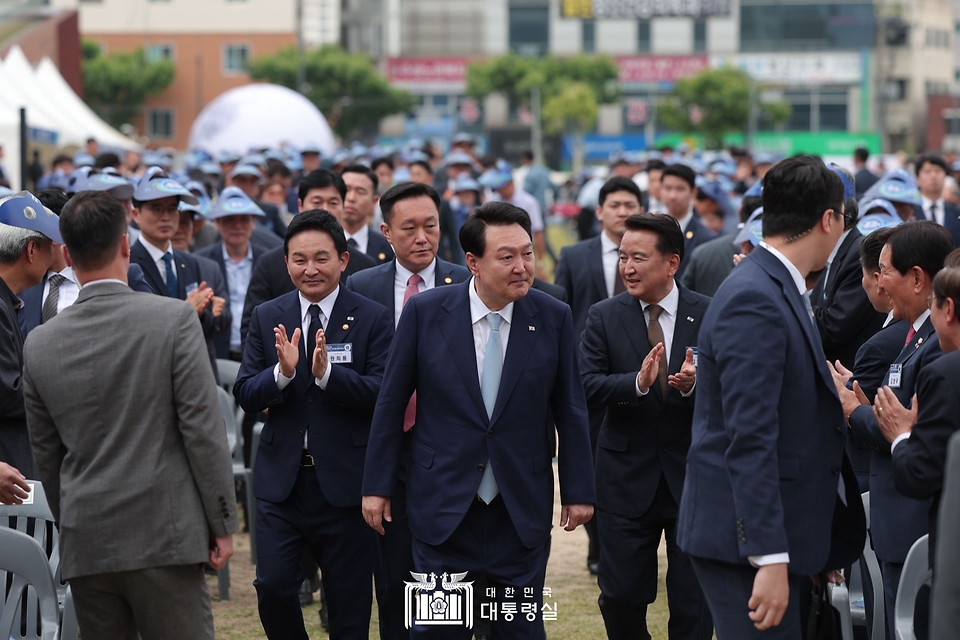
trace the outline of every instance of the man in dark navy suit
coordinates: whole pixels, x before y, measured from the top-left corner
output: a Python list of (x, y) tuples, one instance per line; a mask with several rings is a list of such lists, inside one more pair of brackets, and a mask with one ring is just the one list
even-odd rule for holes
[[(485, 576), (496, 600), (505, 601), (505, 589), (530, 589), (530, 599), (540, 611), (553, 511), (552, 456), (545, 427), (550, 406), (558, 426), (562, 526), (571, 531), (592, 516), (595, 493), (584, 398), (576, 360), (571, 311), (567, 306), (540, 292), (529, 290), (534, 268), (533, 239), (528, 216), (510, 203), (486, 203), (461, 226), (460, 239), (473, 278), (459, 285), (437, 288), (409, 298), (398, 326), (372, 427), (362, 489), (364, 518), (382, 535), (384, 520), (390, 522), (401, 456), (404, 419), (411, 396), (418, 393), (407, 480), (407, 510), (413, 537), (413, 557), (417, 571), (427, 576), (472, 580)], [(519, 616), (510, 621), (500, 616), (491, 623), (494, 638), (544, 638), (543, 621), (535, 614), (532, 620)], [(419, 615), (412, 622), (411, 637), (468, 638), (472, 631), (466, 627), (418, 625)]]
[[(601, 225), (601, 234), (562, 249), (556, 270), (555, 284), (566, 290), (574, 321), (574, 333), (578, 346), (582, 337), (590, 308), (596, 303), (624, 292), (626, 288), (619, 272), (619, 246), (625, 230), (624, 223), (627, 218), (642, 211), (640, 189), (630, 178), (613, 177), (601, 187), (595, 214)], [(592, 574), (597, 574), (600, 556), (596, 519), (591, 519), (585, 526), (589, 539), (587, 565)], [(597, 439), (606, 409), (602, 406), (592, 406), (588, 398), (588, 410), (592, 453), (596, 450)]]
[[(941, 269), (945, 259), (953, 248), (949, 233), (934, 221), (920, 220), (903, 223), (891, 233), (881, 252), (879, 287), (892, 301), (894, 317), (904, 320), (909, 329), (899, 355), (888, 367), (881, 387), (889, 387), (903, 406), (910, 407), (916, 388), (919, 371), (942, 355), (928, 307), (934, 277)], [(838, 383), (838, 390), (853, 437), (859, 445), (871, 448), (870, 505), (871, 540), (880, 564), (886, 611), (893, 612), (902, 568), (909, 549), (917, 539), (928, 533), (927, 518), (930, 501), (910, 499), (897, 491), (894, 480), (890, 447), (880, 428), (868, 399), (862, 392), (857, 392), (858, 384), (851, 392)], [(895, 638), (893, 615), (887, 615), (888, 638)]]
[(919, 220), (925, 219), (934, 221), (947, 229), (950, 233), (955, 247), (960, 245), (960, 206), (944, 200), (942, 196), (945, 180), (948, 173), (948, 167), (944, 159), (936, 154), (928, 154), (920, 157), (916, 163), (917, 186), (920, 190), (922, 203), (915, 206), (914, 219)]
[(803, 156), (782, 161), (765, 174), (763, 197), (763, 243), (741, 262), (719, 289), (704, 317), (698, 345), (697, 394), (685, 482), (679, 511), (677, 542), (690, 556), (709, 606), (719, 639), (776, 638), (795, 640), (801, 636), (800, 589), (806, 576), (834, 570), (850, 565), (860, 554), (865, 538), (863, 513), (855, 477), (844, 453), (845, 433), (842, 411), (805, 292), (808, 273), (822, 269), (843, 231), (843, 184), (819, 159)]
[[(661, 199), (668, 213), (678, 221), (685, 237), (685, 255), (691, 255), (694, 249), (708, 241), (718, 237), (717, 233), (706, 227), (700, 220), (694, 209), (694, 203), (697, 192), (696, 183), (696, 173), (689, 167), (682, 164), (675, 164), (667, 166), (663, 171), (660, 182)], [(680, 279), (687, 265), (681, 262), (676, 279)]]
[(866, 148), (860, 147), (854, 150), (854, 162), (855, 198), (858, 200), (862, 198), (865, 192), (879, 180), (879, 177), (873, 173), (867, 168), (866, 163), (869, 157), (869, 152)]
[(831, 169), (841, 177), (844, 187), (846, 222), (844, 231), (830, 256), (810, 295), (825, 355), (830, 363), (839, 361), (848, 369), (853, 368), (858, 348), (882, 327), (885, 317), (874, 309), (862, 286), (863, 274), (859, 257), (859, 248), (864, 236), (857, 230), (858, 210), (852, 177), (844, 170), (832, 164)]
[(662, 536), (666, 535), (671, 639), (711, 640), (713, 631), (708, 608), (687, 555), (676, 548), (676, 517), (682, 491), (693, 411), (696, 374), (693, 349), (710, 299), (681, 287), (673, 278), (684, 254), (684, 239), (678, 223), (667, 214), (637, 214), (626, 219), (626, 231), (620, 246), (620, 272), (628, 291), (592, 306), (580, 347), (581, 374), (588, 404), (607, 408), (596, 451), (598, 504), (597, 515), (600, 538), (600, 606), (609, 639), (651, 638), (646, 625), (646, 607), (657, 598), (658, 550)]
[(371, 227), (375, 207), (379, 198), (378, 189), (379, 182), (375, 172), (363, 165), (352, 165), (344, 168), (341, 175), (347, 189), (341, 218), (350, 251), (364, 253), (375, 260), (378, 265), (392, 261), (394, 251), (389, 241), (379, 232)]
[[(254, 267), (244, 304), (241, 325), (241, 340), (245, 341), (253, 309), (258, 305), (293, 291), (295, 287), (291, 281), (285, 263), (283, 246), (265, 252)], [(312, 172), (303, 178), (298, 189), (300, 211), (325, 209), (341, 220), (343, 213), (343, 205), (347, 190), (341, 175), (322, 169)], [(353, 252), (341, 276), (341, 284), (345, 284), (347, 278), (353, 273), (376, 265), (376, 261), (361, 252)]]
[[(440, 238), (439, 216), (440, 196), (430, 185), (406, 181), (390, 188), (380, 200), (383, 217), (382, 231), (395, 250), (395, 260), (348, 277), (346, 288), (385, 306), (397, 324), (405, 303), (419, 293), (447, 285), (462, 283), (471, 277), (467, 268), (440, 260), (437, 256)], [(392, 497), (393, 520), (384, 525), (384, 536), (380, 537), (380, 553), (376, 575), (381, 637), (385, 640), (409, 638), (409, 633), (404, 624), (404, 582), (408, 580), (413, 569), (412, 540), (406, 512), (406, 472), (416, 408), (412, 399), (404, 425), (403, 451), (397, 488)]]
[(255, 308), (234, 393), (247, 413), (269, 410), (259, 446), (254, 482), (258, 547), (256, 582), (260, 616), (268, 639), (307, 639), (297, 594), (304, 577), (300, 560), (306, 546), (320, 566), (328, 606), (331, 638), (367, 639), (372, 598), (371, 583), (376, 545), (375, 536), (365, 524), (360, 511), (362, 469), (375, 401), (380, 389), (393, 330), (392, 317), (384, 307), (339, 286), (339, 277), (349, 258), (342, 229), (332, 214), (319, 210), (300, 213), (289, 225), (285, 244), (290, 277), (298, 289)]

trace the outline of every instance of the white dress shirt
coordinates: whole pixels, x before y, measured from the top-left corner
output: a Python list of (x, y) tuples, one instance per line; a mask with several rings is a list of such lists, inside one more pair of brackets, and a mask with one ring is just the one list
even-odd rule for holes
[[(414, 273), (402, 266), (399, 261), (395, 261), (394, 301), (395, 305), (395, 329), (399, 322), (403, 308), (403, 302), (408, 280)], [(421, 293), (435, 287), (435, 275), (437, 260), (436, 257), (432, 263), (417, 274), (422, 277), (422, 282), (418, 284), (418, 291)]]
[(344, 232), (347, 241), (348, 240), (353, 239), (357, 244), (361, 253), (366, 253), (367, 251), (369, 236), (369, 226), (365, 224), (355, 234), (351, 234), (345, 231)]
[(504, 360), (506, 355), (514, 306), (514, 303), (510, 303), (500, 310), (490, 310), (480, 298), (475, 289), (475, 279), (472, 278), (469, 288), (469, 297), (472, 327), (478, 371), (478, 380), (482, 380), (486, 346), (491, 332), (490, 324), (486, 317), (489, 313), (496, 312), (501, 316), (502, 320), (499, 331), (503, 350)]
[[(65, 278), (58, 287), (58, 296), (57, 312), (58, 314), (73, 304), (74, 304), (78, 297), (80, 288), (72, 267), (66, 267), (58, 274)], [(49, 276), (45, 281), (42, 294), (41, 307), (46, 301), (50, 291)]]
[[(301, 338), (300, 342), (301, 348), (300, 358), (307, 358), (308, 368), (312, 368), (312, 354), (307, 354), (307, 336), (311, 321), (309, 307), (314, 304), (318, 305), (320, 309), (320, 319), (322, 327), (325, 332), (339, 293), (339, 284), (334, 291), (318, 303), (312, 303), (303, 297), (302, 293), (298, 293), (301, 311)], [(285, 389), (296, 376), (296, 368), (289, 378), (281, 374), (279, 362), (274, 368), (274, 377), (278, 387), (281, 390)], [(332, 365), (328, 358), (326, 369), (322, 377), (314, 379), (315, 384), (320, 388), (325, 390), (332, 371)], [(308, 430), (304, 431), (304, 450), (308, 447)], [(287, 327), (288, 339), (292, 339), (292, 331)]]
[(688, 212), (682, 219), (678, 220), (678, 222), (682, 232), (685, 234), (688, 226), (690, 222), (695, 214), (692, 203)]
[(616, 280), (619, 276), (619, 244), (610, 239), (604, 230), (600, 233), (602, 264), (607, 297), (613, 297), (615, 289), (615, 284)]
[[(918, 332), (919, 330), (930, 316), (931, 312), (928, 308), (916, 319), (912, 325), (915, 332)], [(900, 434), (891, 444), (890, 450), (892, 454), (897, 445), (904, 440), (908, 439), (912, 433), (908, 431), (908, 432)]]
[(921, 195), (923, 212), (925, 216), (929, 215), (931, 203), (935, 205), (934, 216), (934, 220), (943, 227), (945, 216), (944, 200), (940, 197), (935, 201)]
[[(166, 285), (166, 264), (162, 257), (166, 254), (170, 254), (173, 258), (173, 250), (172, 243), (168, 242), (166, 249), (162, 249), (157, 247), (152, 244), (145, 238), (142, 235), (136, 240), (144, 246), (155, 263), (162, 280)], [(176, 260), (174, 259), (172, 263), (172, 268), (177, 271)]]

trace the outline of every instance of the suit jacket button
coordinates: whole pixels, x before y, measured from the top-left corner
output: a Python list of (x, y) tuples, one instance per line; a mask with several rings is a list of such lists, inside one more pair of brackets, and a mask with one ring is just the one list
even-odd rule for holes
[(308, 394), (307, 397), (307, 401), (309, 402), (313, 402), (314, 398), (315, 397), (311, 394)]
[(299, 433), (300, 436), (304, 435), (304, 431), (302, 430), (300, 430)]
[(831, 471), (832, 474), (836, 476), (840, 474), (840, 468), (838, 467), (834, 467)]
[(662, 446), (659, 448), (660, 452), (665, 452), (667, 448), (664, 446)]
[(483, 472), (485, 468), (486, 467), (482, 464), (479, 464), (477, 468), (478, 472)]
[(494, 430), (492, 429), (487, 432), (487, 437), (489, 438), (493, 436), (494, 434)]

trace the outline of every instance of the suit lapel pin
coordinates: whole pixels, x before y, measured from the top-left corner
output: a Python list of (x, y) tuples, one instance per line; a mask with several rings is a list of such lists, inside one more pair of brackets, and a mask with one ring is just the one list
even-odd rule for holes
[(916, 346), (915, 344), (915, 349), (918, 349), (919, 347), (923, 342), (923, 338), (921, 336), (917, 341)]
[(694, 232), (692, 231), (687, 231), (685, 237), (688, 239), (692, 239), (694, 235)]
[(183, 269), (185, 269), (185, 264), (181, 263), (180, 266)]
[(380, 254), (379, 252), (378, 259), (381, 261), (385, 260), (385, 257), (386, 259), (385, 253), (381, 252)]
[(533, 332), (537, 331), (536, 330), (536, 327), (531, 325), (529, 326), (528, 327), (528, 331)]
[(688, 322), (694, 322), (694, 318), (688, 316), (687, 319)]
[(450, 284), (452, 283), (452, 278), (448, 277), (447, 276), (444, 280), (444, 283), (449, 285)]
[(350, 329), (349, 324), (346, 324), (346, 323), (342, 325), (342, 329), (345, 331)]
[(349, 321), (354, 321), (355, 318), (352, 316), (348, 316), (347, 319)]

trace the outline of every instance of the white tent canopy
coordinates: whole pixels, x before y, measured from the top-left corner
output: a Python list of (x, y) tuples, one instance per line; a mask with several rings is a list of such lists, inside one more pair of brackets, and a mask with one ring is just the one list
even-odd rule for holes
[(300, 148), (308, 144), (316, 144), (325, 155), (332, 155), (336, 149), (333, 134), (323, 115), (312, 102), (300, 94), (283, 86), (259, 83), (247, 85), (224, 92), (203, 109), (192, 126), (189, 138), (189, 149), (202, 149), (215, 155), (222, 151), (245, 151), (252, 148), (278, 148), (286, 142)]

